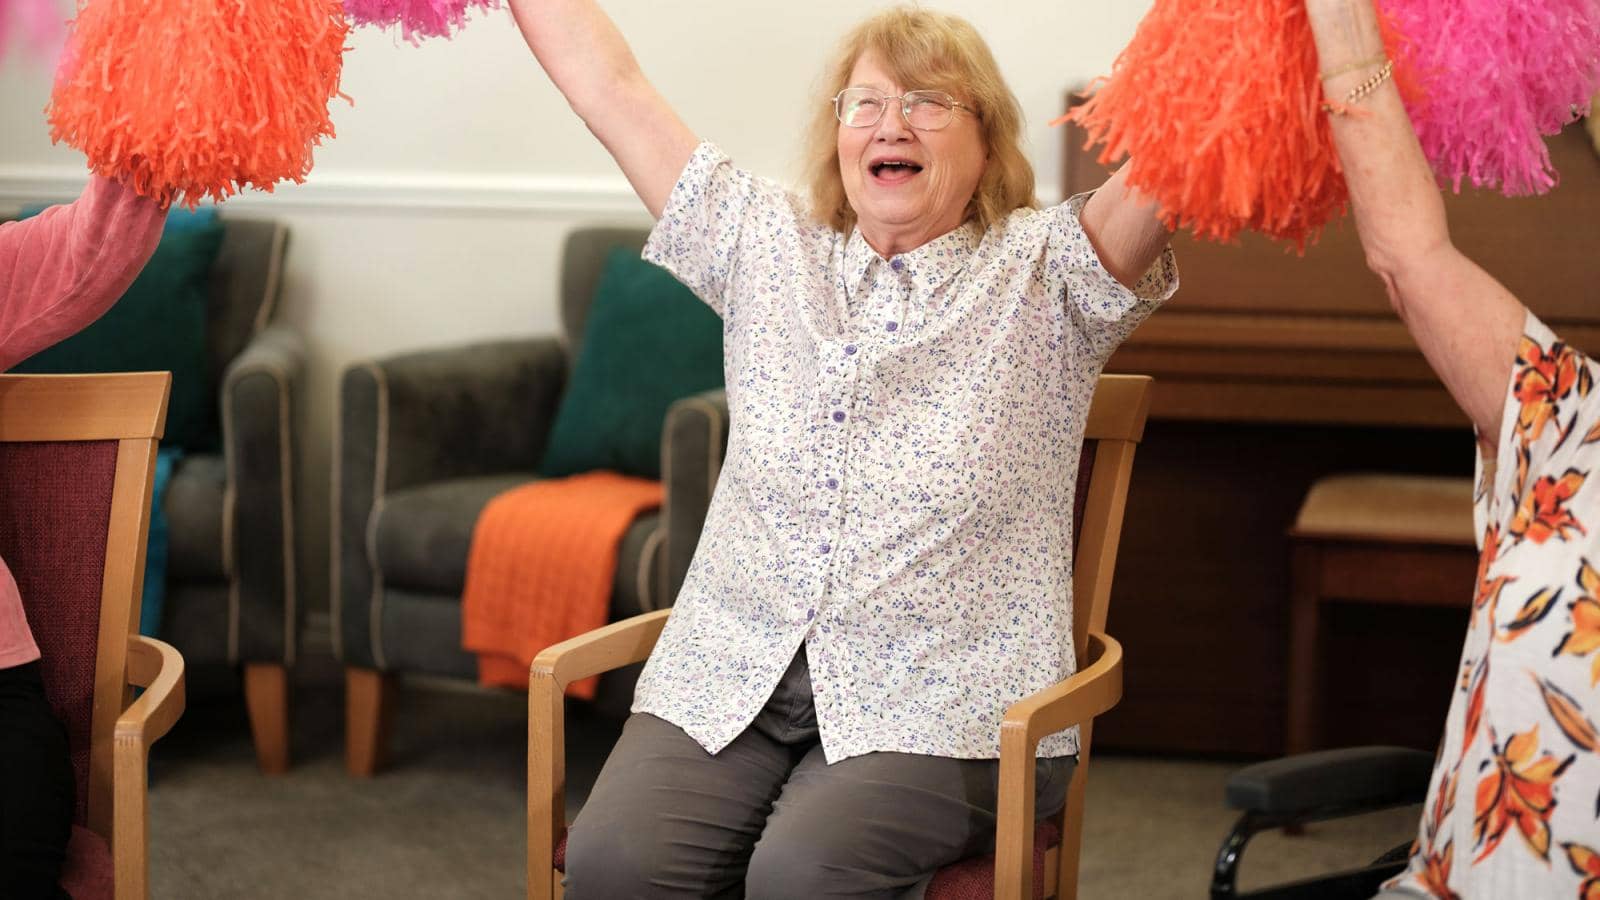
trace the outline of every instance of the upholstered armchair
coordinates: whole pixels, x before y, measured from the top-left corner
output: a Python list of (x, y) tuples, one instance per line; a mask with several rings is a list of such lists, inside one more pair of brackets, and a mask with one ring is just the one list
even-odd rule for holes
[[(579, 353), (585, 323), (606, 255), (617, 246), (637, 253), (648, 233), (641, 229), (596, 228), (576, 231), (566, 240), (560, 277), (561, 335), (501, 340), (356, 362), (342, 373), (333, 492), (332, 612), (335, 647), (347, 670), (347, 766), (353, 775), (371, 775), (379, 766), (398, 673), (475, 680), (478, 658), (462, 649), (462, 596), (473, 530), (480, 511), (497, 494), (536, 479), (556, 414)], [(637, 516), (621, 539), (607, 613), (612, 621), (670, 606), (695, 548), (725, 447), (725, 404), (719, 391), (682, 398), (667, 411), (662, 440), (663, 509)], [(631, 677), (622, 674), (602, 681), (596, 701), (603, 709), (626, 705), (631, 699)]]
[(162, 500), (168, 524), (167, 594), (160, 632), (192, 665), (225, 664), (241, 667), (258, 764), (265, 773), (283, 772), (289, 764), (288, 669), (295, 660), (298, 622), (293, 539), (292, 421), (304, 376), (304, 341), (281, 320), (279, 300), (288, 235), (285, 225), (269, 220), (225, 217), (222, 243), (207, 285), (206, 355), (210, 390), (220, 414), (221, 448), (188, 452), (177, 464)]

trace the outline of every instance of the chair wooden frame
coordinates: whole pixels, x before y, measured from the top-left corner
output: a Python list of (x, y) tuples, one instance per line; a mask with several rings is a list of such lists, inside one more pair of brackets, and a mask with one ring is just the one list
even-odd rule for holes
[[(165, 428), (170, 372), (97, 375), (0, 375), (0, 442), (118, 441), (103, 577), (94, 682), (87, 799), (87, 827), (107, 840), (113, 857), (115, 895), (118, 900), (144, 900), (148, 895), (148, 848), (147, 761), (150, 744), (168, 732), (185, 709), (184, 660), (171, 645), (135, 634), (141, 596), (157, 443)], [(145, 688), (134, 700), (133, 687)]]
[[(1134, 456), (1150, 407), (1150, 377), (1130, 375), (1101, 375), (1088, 418), (1084, 440), (1096, 445), (1081, 528), (1076, 537), (1073, 638), (1080, 670), (1060, 683), (1016, 702), (1006, 712), (1001, 726), (1000, 789), (996, 846), (995, 893), (997, 900), (1032, 898), (1035, 759), (1039, 740), (1076, 724), (1080, 725), (1080, 756), (1059, 821), (1061, 845), (1046, 856), (1043, 897), (1072, 900), (1076, 897), (1081, 832), (1093, 719), (1119, 702), (1122, 689), (1122, 648), (1104, 631), (1114, 568)], [(554, 853), (565, 834), (564, 692), (569, 683), (647, 659), (671, 611), (659, 610), (606, 626), (543, 650), (531, 665), (529, 690), (528, 813), (528, 897), (532, 900), (551, 900), (562, 896), (561, 876), (554, 866)]]

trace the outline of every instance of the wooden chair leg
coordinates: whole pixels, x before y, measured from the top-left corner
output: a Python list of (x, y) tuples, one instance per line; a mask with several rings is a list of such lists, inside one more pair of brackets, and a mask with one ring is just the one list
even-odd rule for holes
[(273, 775), (286, 773), (289, 765), (288, 678), (287, 667), (280, 663), (247, 663), (244, 668), (245, 699), (259, 768), (265, 774)]
[(1288, 694), (1286, 752), (1291, 755), (1314, 750), (1319, 742), (1320, 669), (1318, 665), (1320, 613), (1318, 575), (1319, 555), (1316, 549), (1301, 544), (1293, 549), (1292, 556), (1288, 674)]
[(381, 767), (387, 738), (394, 688), (392, 675), (375, 670), (355, 667), (346, 667), (346, 765), (348, 773), (356, 777), (370, 777)]

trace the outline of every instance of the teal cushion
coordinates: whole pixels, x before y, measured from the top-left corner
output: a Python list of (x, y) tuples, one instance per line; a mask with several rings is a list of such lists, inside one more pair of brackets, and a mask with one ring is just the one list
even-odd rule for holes
[(213, 216), (209, 221), (189, 222), (165, 230), (155, 253), (121, 299), (100, 318), (80, 332), (22, 362), (10, 370), (19, 373), (84, 373), (170, 370), (173, 375), (164, 443), (194, 450), (210, 450), (220, 445), (217, 406), (207, 369), (206, 337), (207, 277), (222, 241), (223, 227)]
[(660, 477), (660, 442), (665, 413), (674, 400), (723, 385), (721, 319), (665, 270), (640, 259), (637, 252), (616, 248), (609, 253), (590, 308), (573, 374), (557, 413), (540, 474), (554, 478), (600, 468), (651, 479)]

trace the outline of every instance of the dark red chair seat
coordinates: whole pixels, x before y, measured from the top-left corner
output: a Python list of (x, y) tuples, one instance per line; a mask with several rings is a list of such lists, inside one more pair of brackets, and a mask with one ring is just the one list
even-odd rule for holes
[(114, 896), (114, 867), (109, 845), (101, 836), (83, 827), (74, 825), (72, 829), (60, 885), (75, 900), (111, 900)]
[[(994, 872), (994, 855), (990, 853), (986, 856), (970, 858), (945, 867), (937, 872), (926, 893), (926, 900), (993, 900)], [(1058, 845), (1060, 837), (1059, 829), (1053, 818), (1038, 823), (1034, 839), (1033, 870), (1034, 898), (1041, 898), (1044, 878), (1045, 853)], [(564, 835), (555, 849), (553, 859), (555, 869), (564, 872), (566, 839)]]

